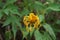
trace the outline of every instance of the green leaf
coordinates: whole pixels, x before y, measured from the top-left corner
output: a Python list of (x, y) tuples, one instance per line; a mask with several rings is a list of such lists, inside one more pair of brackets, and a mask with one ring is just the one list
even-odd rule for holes
[(5, 40), (10, 40), (12, 36), (11, 31), (6, 31), (5, 34)]
[(20, 27), (21, 25), (20, 26), (20, 22), (19, 18), (13, 15), (11, 16), (12, 22), (13, 22), (18, 26)]
[(1, 19), (3, 15), (2, 11), (0, 11), (0, 19)]
[(48, 8), (46, 9), (56, 11), (60, 11), (60, 4), (50, 4)]
[(17, 30), (17, 27), (15, 23), (12, 23), (12, 30), (14, 35), (14, 39), (15, 39)]
[(17, 1), (18, 0), (6, 0), (7, 5), (8, 4), (11, 4)]
[(34, 34), (34, 35), (36, 39), (37, 40), (42, 40), (42, 36), (40, 32), (37, 30), (36, 30)]
[(5, 10), (4, 12), (6, 13), (15, 14), (20, 16), (20, 14), (18, 10), (18, 7), (14, 5), (8, 5), (8, 6)]
[(13, 14), (15, 14), (20, 15), (20, 14), (17, 7), (16, 6), (12, 6), (9, 11)]
[(16, 25), (20, 27), (21, 29), (21, 23), (18, 21), (16, 21)]
[(11, 23), (12, 23), (12, 30), (14, 34), (14, 39), (15, 39), (17, 28), (17, 23), (19, 27), (19, 23), (17, 22), (19, 22), (17, 17), (12, 15), (13, 16), (9, 16), (6, 21), (5, 21), (3, 26), (5, 26)]
[(50, 36), (47, 32), (44, 32), (44, 34), (42, 38), (44, 39), (42, 40), (52, 40), (52, 38)]
[(27, 32), (25, 27), (21, 27), (20, 31), (21, 29), (23, 36), (24, 39), (28, 34), (30, 32)]
[(57, 20), (56, 23), (59, 24), (60, 24), (60, 20)]
[(3, 8), (4, 4), (1, 0), (0, 1), (0, 8)]
[(36, 30), (34, 35), (35, 35), (36, 40), (52, 40), (52, 39), (48, 33), (49, 32), (44, 32), (44, 34), (42, 34), (37, 30)]
[[(6, 0), (6, 4), (5, 2), (3, 9), (9, 6), (10, 5), (11, 5), (16, 2), (18, 0)], [(12, 7), (13, 6), (11, 6), (11, 7)]]
[(47, 2), (52, 3), (54, 3), (55, 0), (47, 0)]
[(45, 7), (41, 2), (37, 1), (34, 1), (36, 2), (32, 5), (34, 5), (34, 9), (36, 9), (36, 11), (40, 11), (40, 10), (45, 8)]
[(45, 23), (43, 26), (46, 30), (51, 36), (53, 40), (56, 40), (56, 37), (53, 30), (50, 25)]
[(44, 5), (41, 3), (42, 2), (37, 1), (35, 1), (35, 4), (42, 6)]
[(24, 9), (21, 13), (23, 15), (25, 15), (29, 14), (29, 10), (28, 9)]
[(56, 28), (58, 29), (54, 28), (55, 33), (56, 32), (60, 32), (60, 29)]
[(39, 15), (40, 22), (44, 21), (44, 16), (43, 15)]
[(7, 8), (2, 11), (7, 15), (9, 14), (9, 8), (8, 10)]
[(0, 0), (1, 3), (3, 1), (1, 0)]
[(20, 14), (18, 10), (17, 6), (13, 5), (7, 5), (9, 6), (2, 11), (7, 15), (10, 14), (15, 14), (20, 16)]
[(3, 27), (9, 25), (11, 22), (11, 17), (7, 17), (6, 21), (4, 22)]
[(30, 36), (32, 36), (33, 35), (35, 31), (34, 27), (32, 27), (32, 31), (30, 32)]
[(22, 31), (23, 35), (23, 38), (27, 36), (29, 32), (26, 31)]

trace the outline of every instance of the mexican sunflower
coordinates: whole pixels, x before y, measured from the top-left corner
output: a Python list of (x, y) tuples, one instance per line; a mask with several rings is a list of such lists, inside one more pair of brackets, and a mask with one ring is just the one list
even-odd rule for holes
[(38, 28), (38, 27), (40, 23), (39, 17), (36, 15), (33, 14), (35, 13), (30, 13), (29, 16), (24, 16), (23, 20), (25, 27), (26, 25), (26, 30), (27, 30), (31, 31), (32, 29), (32, 24), (34, 28)]

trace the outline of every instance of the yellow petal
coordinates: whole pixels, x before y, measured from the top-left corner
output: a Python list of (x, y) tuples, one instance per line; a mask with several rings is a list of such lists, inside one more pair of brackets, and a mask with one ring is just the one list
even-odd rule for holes
[(28, 26), (29, 24), (28, 20), (28, 16), (25, 16), (23, 20), (25, 26)]

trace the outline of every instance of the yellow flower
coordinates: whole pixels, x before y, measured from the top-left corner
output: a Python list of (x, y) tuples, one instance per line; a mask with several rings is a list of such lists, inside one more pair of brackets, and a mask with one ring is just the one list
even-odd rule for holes
[[(38, 27), (40, 23), (39, 17), (36, 15), (33, 14), (35, 13), (30, 13), (29, 16), (24, 16), (24, 17), (23, 21), (25, 26), (26, 26), (26, 30), (28, 31), (32, 31), (32, 26), (34, 23), (34, 28), (38, 28)], [(30, 27), (27, 26), (30, 25)]]

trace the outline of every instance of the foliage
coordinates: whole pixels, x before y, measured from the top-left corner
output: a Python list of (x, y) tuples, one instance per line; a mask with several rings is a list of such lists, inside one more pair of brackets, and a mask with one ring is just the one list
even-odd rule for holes
[[(21, 31), (23, 35), (23, 39), (22, 40), (25, 38), (28, 40), (30, 40), (33, 34), (34, 34), (36, 40), (56, 40), (56, 37), (53, 29), (55, 28), (51, 27), (51, 26), (49, 23), (48, 25), (45, 19), (45, 15), (49, 14), (52, 10), (53, 11), (60, 12), (60, 3), (55, 2), (55, 0), (46, 0), (43, 4), (43, 1), (39, 0), (19, 0), (21, 1), (17, 0), (7, 0), (3, 1), (5, 0), (0, 0), (0, 19), (3, 25), (1, 26), (4, 27), (9, 27), (6, 25), (9, 25), (10, 26), (11, 24), (12, 30), (5, 31), (6, 35), (5, 33), (6, 39), (6, 40), (10, 40), (11, 38), (8, 37), (12, 37), (12, 33), (13, 31), (14, 40), (15, 40), (16, 36), (16, 32), (19, 30), (21, 30)], [(34, 13), (35, 15), (39, 15), (38, 16), (40, 23), (38, 28), (36, 29), (32, 27), (31, 31), (32, 29), (33, 31), (32, 32), (28, 31), (30, 32), (26, 31), (26, 30), (23, 20), (24, 16), (28, 16), (30, 13)], [(41, 34), (41, 30), (39, 32), (40, 27), (41, 29), (43, 27), (45, 30), (44, 32), (43, 29)], [(58, 21), (55, 23), (60, 24), (60, 20), (56, 20)], [(54, 18), (53, 17), (53, 19), (54, 19)], [(12, 31), (12, 32), (11, 33), (11, 31)], [(28, 36), (29, 36), (29, 37), (28, 38)]]

